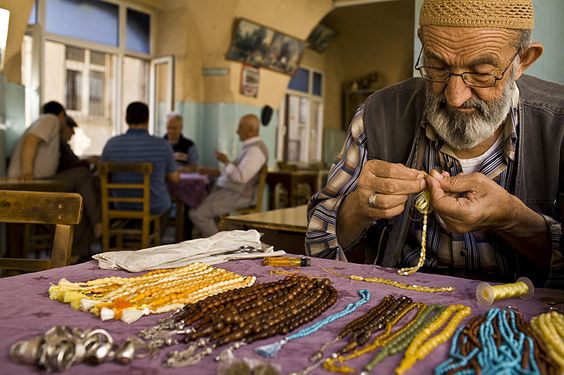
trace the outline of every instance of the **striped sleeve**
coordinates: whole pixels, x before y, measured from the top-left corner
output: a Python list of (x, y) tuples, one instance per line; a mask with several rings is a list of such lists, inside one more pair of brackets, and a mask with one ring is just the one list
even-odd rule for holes
[(341, 260), (346, 260), (344, 252), (338, 242), (336, 230), (336, 223), (338, 210), (345, 196), (355, 190), (362, 167), (367, 160), (366, 151), (366, 138), (362, 116), (362, 109), (360, 109), (352, 120), (344, 145), (330, 169), (326, 185), (311, 198), (308, 207), (308, 228), (305, 241), (307, 253), (312, 256)]
[(541, 215), (545, 221), (550, 232), (551, 238), (551, 250), (552, 254), (551, 259), (549, 273), (546, 281), (545, 286), (549, 288), (564, 289), (564, 254), (562, 254), (561, 245), (562, 232), (560, 223), (550, 217), (545, 215)]

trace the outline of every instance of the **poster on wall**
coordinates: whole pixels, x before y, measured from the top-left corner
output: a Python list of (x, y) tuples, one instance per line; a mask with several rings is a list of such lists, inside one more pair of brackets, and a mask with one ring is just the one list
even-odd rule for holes
[(257, 67), (264, 67), (279, 72), (291, 75), (297, 70), (305, 48), (305, 42), (283, 33), (279, 32), (245, 19), (236, 19), (234, 22), (234, 29), (231, 43), (226, 55), (226, 59), (245, 63)]
[(260, 66), (263, 62), (274, 33), (271, 29), (244, 19), (235, 19), (232, 41), (226, 56), (227, 60), (233, 60), (238, 61), (255, 66)]
[(259, 68), (249, 65), (243, 64), (241, 69), (240, 86), (240, 94), (245, 96), (256, 97), (258, 96), (259, 76)]

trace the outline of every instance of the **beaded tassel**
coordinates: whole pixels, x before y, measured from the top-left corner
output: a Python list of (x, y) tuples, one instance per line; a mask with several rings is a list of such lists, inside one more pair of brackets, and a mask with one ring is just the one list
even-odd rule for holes
[(426, 238), (427, 230), (428, 214), (432, 212), (433, 210), (430, 204), (430, 193), (428, 190), (424, 190), (417, 195), (414, 200), (414, 206), (419, 212), (423, 214), (423, 223), (422, 232), (421, 247), (420, 256), (417, 265), (413, 267), (407, 267), (399, 269), (397, 272), (399, 275), (406, 276), (411, 275), (419, 270), (424, 264), (425, 259), (426, 255)]
[(357, 302), (348, 304), (344, 309), (339, 312), (329, 316), (321, 321), (314, 324), (299, 331), (298, 332), (272, 344), (257, 347), (255, 350), (261, 356), (270, 358), (275, 357), (280, 349), (288, 342), (292, 340), (301, 338), (312, 334), (326, 325), (332, 323), (332, 322), (350, 314), (370, 300), (370, 292), (365, 289), (357, 291), (360, 297), (361, 297)]

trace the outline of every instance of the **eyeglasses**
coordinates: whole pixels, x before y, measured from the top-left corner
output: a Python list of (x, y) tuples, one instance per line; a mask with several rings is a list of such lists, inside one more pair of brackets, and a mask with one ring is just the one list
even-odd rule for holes
[(466, 85), (473, 87), (484, 88), (492, 87), (496, 85), (497, 81), (501, 80), (506, 72), (520, 52), (520, 47), (517, 51), (507, 66), (499, 76), (488, 73), (464, 72), (459, 74), (455, 73), (448, 69), (419, 65), (422, 54), (424, 48), (422, 48), (418, 57), (415, 67), (420, 73), (423, 78), (429, 81), (437, 83), (447, 83), (452, 76), (460, 76)]

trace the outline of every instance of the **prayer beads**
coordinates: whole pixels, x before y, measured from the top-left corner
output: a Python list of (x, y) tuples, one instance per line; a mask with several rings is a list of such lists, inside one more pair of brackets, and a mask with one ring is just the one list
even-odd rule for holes
[[(161, 326), (142, 332), (141, 336), (146, 339), (153, 340), (163, 336), (165, 331), (180, 329), (186, 332), (183, 341), (190, 345), (184, 350), (171, 352), (165, 364), (171, 367), (178, 367), (197, 363), (205, 356), (209, 355), (217, 348), (234, 342), (228, 351), (246, 344), (280, 334), (286, 334), (314, 319), (336, 302), (337, 292), (328, 279), (314, 279), (298, 276), (292, 276), (279, 281), (226, 292), (187, 306), (162, 322)], [(219, 358), (224, 357), (220, 353)]]
[(541, 343), (534, 335), (529, 324), (523, 320), (522, 315), (513, 310), (490, 309), (487, 313), (473, 318), (464, 326), (459, 328), (453, 338), (450, 350), (450, 358), (437, 367), (435, 373), (438, 375), (456, 373), (467, 373), (478, 370), (485, 374), (505, 373), (532, 374), (554, 374), (558, 373), (555, 365), (545, 353)]
[(421, 247), (420, 254), (418, 262), (415, 266), (411, 267), (405, 267), (398, 270), (397, 273), (402, 276), (407, 276), (411, 275), (419, 270), (424, 264), (425, 259), (426, 255), (426, 238), (428, 219), (428, 214), (432, 212), (433, 210), (430, 203), (430, 194), (429, 190), (424, 190), (415, 196), (414, 201), (414, 206), (423, 216), (422, 236), (421, 241)]
[[(403, 375), (409, 369), (419, 360), (423, 359), (439, 345), (447, 340), (454, 332), (463, 319), (470, 315), (471, 309), (464, 305), (449, 305), (441, 314), (437, 319), (417, 335), (410, 344), (400, 365), (395, 372), (398, 375)], [(441, 332), (425, 342), (430, 335), (441, 327), (448, 321), (452, 314), (455, 314), (450, 321)]]
[(564, 315), (556, 311), (552, 311), (532, 318), (531, 321), (531, 326), (536, 335), (543, 341), (546, 346), (546, 350), (548, 354), (560, 369), (560, 371), (564, 372)]
[(52, 285), (49, 290), (50, 298), (70, 303), (73, 308), (91, 312), (100, 316), (103, 320), (115, 318), (130, 323), (146, 314), (167, 312), (182, 307), (187, 304), (196, 302), (209, 296), (233, 289), (249, 286), (255, 282), (255, 276), (244, 277), (229, 271), (199, 263), (193, 263), (187, 266), (174, 269), (152, 271), (144, 275), (128, 278), (121, 278), (113, 277), (88, 281), (83, 283), (72, 283), (62, 278), (57, 285)]

